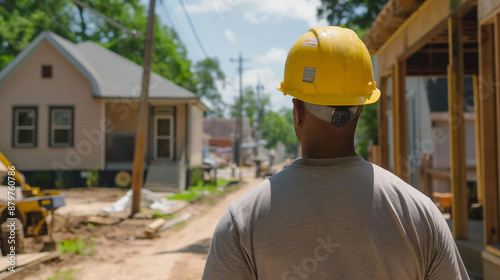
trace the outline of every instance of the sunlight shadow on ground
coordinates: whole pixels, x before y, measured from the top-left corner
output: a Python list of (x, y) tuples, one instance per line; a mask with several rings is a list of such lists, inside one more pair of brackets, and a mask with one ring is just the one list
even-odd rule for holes
[(199, 241), (193, 244), (191, 244), (178, 250), (174, 251), (163, 251), (156, 254), (182, 253), (194, 253), (207, 255), (211, 240), (212, 239), (208, 238)]

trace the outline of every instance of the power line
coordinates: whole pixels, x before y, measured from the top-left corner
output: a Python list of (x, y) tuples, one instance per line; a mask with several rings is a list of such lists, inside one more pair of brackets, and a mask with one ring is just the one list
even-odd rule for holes
[(200, 48), (204, 54), (207, 59), (208, 57), (208, 55), (202, 43), (196, 30), (189, 14), (186, 8), (183, 0), (179, 0), (189, 24), (193, 33)]
[(100, 12), (92, 8), (86, 4), (78, 0), (73, 0), (74, 3), (83, 9), (85, 8), (96, 15), (101, 18), (108, 23), (126, 32), (132, 36), (133, 38), (137, 38), (141, 35), (135, 30), (130, 30), (124, 26), (111, 19)]
[(166, 8), (165, 3), (166, 0), (162, 0), (164, 1), (159, 1), (161, 7), (163, 11), (163, 13), (167, 21), (167, 24), (169, 24), (171, 28), (175, 29), (177, 31), (179, 30), (174, 26), (174, 22), (173, 19), (169, 13), (168, 9)]

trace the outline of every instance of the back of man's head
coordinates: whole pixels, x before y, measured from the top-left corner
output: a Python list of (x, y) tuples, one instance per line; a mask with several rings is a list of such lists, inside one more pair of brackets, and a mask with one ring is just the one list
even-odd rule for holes
[[(319, 141), (328, 141), (328, 137), (337, 136), (349, 141), (353, 140), (355, 126), (364, 105), (376, 102), (380, 98), (380, 93), (373, 78), (371, 58), (365, 45), (352, 30), (333, 26), (313, 28), (299, 38), (290, 49), (285, 65), (284, 80), (278, 90), (294, 97), (295, 124), (297, 135), (303, 146), (305, 138), (312, 139), (305, 142), (314, 144)], [(310, 135), (318, 132), (324, 132), (317, 135)], [(299, 127), (304, 125), (309, 127)]]

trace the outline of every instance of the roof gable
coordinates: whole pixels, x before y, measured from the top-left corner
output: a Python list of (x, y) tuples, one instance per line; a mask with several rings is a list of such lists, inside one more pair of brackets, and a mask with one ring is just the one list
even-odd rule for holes
[[(58, 35), (48, 31), (44, 31), (39, 35), (0, 72), (0, 85), (7, 78), (40, 47), (43, 42), (47, 41), (53, 46), (81, 72), (89, 81), (92, 87), (94, 96), (106, 98), (139, 98), (141, 94), (143, 67), (103, 47), (96, 43), (88, 41), (77, 44), (71, 42)], [(152, 72), (150, 80), (149, 98), (198, 99), (197, 95), (193, 93), (157, 74)]]
[(49, 31), (43, 31), (0, 72), (0, 87), (3, 82), (6, 79), (16, 71), (20, 65), (24, 63), (31, 55), (35, 53), (44, 42), (48, 42), (82, 73), (88, 80), (91, 85), (94, 95), (96, 96), (100, 95), (100, 89), (96, 78), (96, 74), (91, 65), (87, 62), (85, 58), (75, 46), (73, 43)]

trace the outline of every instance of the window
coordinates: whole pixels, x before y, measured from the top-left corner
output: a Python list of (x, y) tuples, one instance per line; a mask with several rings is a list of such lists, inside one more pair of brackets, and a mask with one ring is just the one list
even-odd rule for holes
[(52, 65), (42, 65), (42, 78), (52, 78)]
[(73, 145), (73, 107), (51, 107), (50, 110), (50, 140), (49, 142), (51, 147), (65, 147)]
[(106, 161), (114, 163), (133, 162), (134, 151), (135, 143), (135, 133), (121, 132), (114, 132), (106, 135)]
[(37, 107), (15, 107), (13, 113), (13, 147), (36, 147), (37, 131)]

